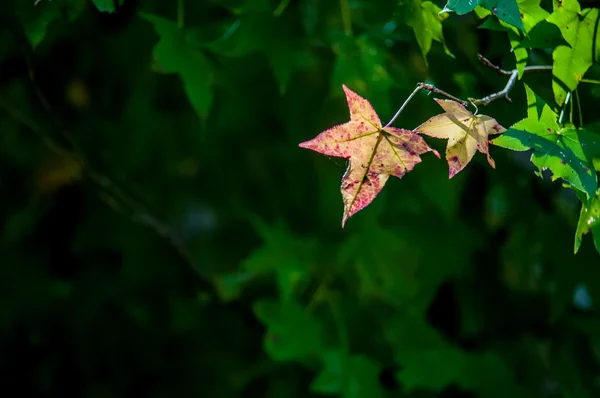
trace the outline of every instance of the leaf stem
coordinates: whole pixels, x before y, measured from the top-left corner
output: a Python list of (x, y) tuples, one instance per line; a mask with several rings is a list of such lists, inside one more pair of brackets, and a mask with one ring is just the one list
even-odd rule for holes
[(179, 29), (183, 29), (184, 27), (184, 0), (178, 0), (177, 7), (177, 24)]
[(582, 79), (579, 81), (583, 83), (600, 84), (600, 80), (590, 79), (584, 79), (586, 78)]
[(393, 124), (408, 103), (412, 100), (419, 90), (423, 89), (433, 93), (442, 95), (450, 99), (460, 103), (466, 107), (469, 103), (456, 97), (430, 84), (424, 83), (420, 82), (422, 83), (418, 83), (416, 87), (392, 118), (382, 129), (386, 128)]
[(579, 96), (578, 89), (576, 89), (575, 92), (576, 97), (577, 101), (578, 109), (579, 123), (579, 127), (583, 127), (582, 111), (581, 106), (581, 101)]
[(566, 106), (570, 104), (569, 103), (571, 99), (571, 92), (568, 92), (565, 99), (565, 102), (562, 108), (561, 112), (559, 116), (558, 123), (561, 124), (563, 123), (564, 113), (565, 115)]
[(344, 31), (346, 36), (351, 36), (353, 35), (351, 17), (349, 4), (349, 0), (340, 0), (340, 6), (341, 10), (342, 20)]
[(405, 101), (392, 118), (383, 128), (384, 129), (390, 126), (395, 121), (406, 106), (413, 98), (417, 93), (417, 92), (423, 88), (422, 83), (418, 83), (417, 86)]
[(571, 125), (573, 125), (573, 121), (574, 105), (574, 101), (572, 97), (570, 103), (569, 117), (569, 121)]
[(432, 93), (442, 95), (450, 99), (460, 103), (464, 106), (468, 106), (468, 102), (460, 99), (434, 86), (430, 84), (423, 83), (419, 83), (420, 87)]
[[(478, 54), (478, 59), (485, 65), (495, 70), (501, 75), (510, 76), (508, 81), (504, 88), (500, 91), (489, 95), (481, 99), (469, 98), (469, 101), (465, 101), (444, 91), (439, 89), (433, 85), (425, 83), (418, 83), (416, 87), (389, 122), (382, 128), (384, 129), (393, 124), (405, 107), (414, 97), (419, 90), (424, 89), (432, 93), (439, 94), (444, 96), (461, 104), (466, 107), (470, 104), (474, 106), (477, 112), (477, 106), (481, 105), (485, 106), (494, 101), (500, 98), (504, 98), (508, 103), (513, 102), (508, 95), (516, 83), (518, 76), (518, 70), (514, 69), (509, 71), (502, 69), (480, 54)], [(529, 66), (524, 68), (524, 72), (547, 71), (551, 71), (553, 66), (547, 65), (542, 65), (538, 66)]]

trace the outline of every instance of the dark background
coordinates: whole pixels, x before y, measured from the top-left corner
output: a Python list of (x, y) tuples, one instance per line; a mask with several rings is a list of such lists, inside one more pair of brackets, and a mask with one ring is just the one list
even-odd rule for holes
[[(491, 146), (496, 171), (479, 152), (465, 170), (449, 181), (446, 161), (429, 154), (403, 180), (391, 179), (375, 201), (340, 228), (342, 208), (339, 186), (347, 161), (300, 149), (297, 144), (348, 118), (342, 83), (371, 101), (385, 124), (421, 80), (464, 98), (485, 96), (502, 88), (507, 80), (477, 62), (477, 52), (508, 70), (516, 64), (505, 33), (479, 29), (476, 15), (449, 16), (442, 25), (452, 59), (436, 41), (425, 61), (411, 28), (402, 22), (407, 6), (395, 0), (349, 1), (186, 0), (178, 12), (178, 2), (125, 0), (115, 13), (101, 13), (88, 1), (12, 1), (0, 8), (0, 396), (77, 397), (301, 397), (328, 394), (349, 397), (591, 397), (599, 395), (600, 322), (593, 304), (600, 293), (599, 257), (588, 235), (577, 255), (572, 254), (580, 201), (559, 183), (537, 177), (528, 155)], [(512, 91), (513, 104), (498, 100), (482, 110), (507, 127), (527, 115), (522, 81)], [(442, 110), (424, 93), (418, 94), (394, 125), (412, 129)], [(598, 121), (598, 89), (583, 83), (579, 89), (586, 123)], [(552, 102), (550, 74), (528, 74), (524, 79), (542, 98)], [(538, 50), (530, 55), (530, 64), (552, 64), (551, 50)], [(445, 141), (427, 138), (428, 143), (443, 153)], [(598, 78), (600, 71), (595, 65), (585, 77)], [(185, 27), (178, 33), (177, 18)]]

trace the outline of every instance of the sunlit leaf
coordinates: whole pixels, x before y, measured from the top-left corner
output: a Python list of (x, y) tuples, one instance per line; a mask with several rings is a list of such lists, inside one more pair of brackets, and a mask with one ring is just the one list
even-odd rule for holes
[(517, 151), (534, 150), (531, 160), (541, 171), (548, 169), (553, 173), (552, 180), (561, 178), (586, 194), (588, 198), (593, 197), (597, 189), (597, 177), (592, 162), (593, 155), (600, 153), (600, 136), (585, 130), (570, 127), (564, 128), (560, 127), (557, 122), (557, 115), (529, 87), (525, 86), (527, 91), (528, 117), (512, 126), (500, 137), (492, 141), (492, 144)]
[[(557, 104), (562, 105), (566, 99), (567, 93), (576, 89), (582, 78), (594, 61), (600, 60), (600, 53), (597, 49), (600, 45), (600, 35), (597, 30), (600, 17), (600, 10), (596, 8), (588, 8), (581, 11), (579, 3), (575, 0), (563, 0), (547, 20), (557, 26), (570, 47), (563, 45), (556, 47), (553, 52), (553, 79), (552, 86)], [(596, 54), (591, 50), (596, 48)]]
[(420, 155), (427, 152), (432, 151), (439, 156), (436, 152), (431, 149), (422, 138), (410, 130), (388, 127), (384, 129), (378, 115), (368, 101), (343, 85), (350, 112), (350, 121), (326, 130), (313, 139), (300, 144), (301, 147), (331, 156), (346, 158), (350, 160), (342, 181), (341, 191), (344, 204), (344, 210), (342, 222), (343, 227), (347, 219), (371, 203), (383, 188), (390, 175), (401, 178), (421, 161)]
[(582, 242), (583, 236), (591, 231), (593, 235), (593, 240), (597, 251), (600, 253), (600, 189), (588, 204), (583, 200), (576, 232), (574, 250), (577, 254)]
[(490, 165), (495, 168), (495, 162), (489, 154), (488, 143), (488, 136), (501, 133), (506, 130), (494, 119), (488, 116), (482, 115), (475, 116), (461, 104), (455, 101), (434, 99), (446, 112), (435, 116), (414, 129), (415, 132), (437, 138), (447, 138), (448, 142), (446, 156), (449, 166), (449, 179), (459, 172), (470, 162), (474, 155), (478, 151), (486, 155)]
[(557, 26), (546, 21), (542, 20), (532, 28), (527, 37), (526, 37), (517, 44), (515, 48), (554, 48), (560, 45), (564, 45), (568, 46), (570, 45), (566, 42)]

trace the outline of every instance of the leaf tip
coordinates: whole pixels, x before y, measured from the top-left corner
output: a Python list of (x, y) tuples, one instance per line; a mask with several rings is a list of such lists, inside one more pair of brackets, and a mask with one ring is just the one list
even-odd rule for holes
[(449, 179), (451, 179), (457, 174), (461, 171), (464, 166), (461, 166), (461, 165), (457, 156), (453, 156), (455, 157), (448, 158), (449, 170)]
[(342, 229), (344, 228), (346, 223), (350, 216), (348, 213), (348, 212), (345, 211), (343, 215), (342, 221), (341, 224)]
[(310, 141), (305, 141), (298, 144), (299, 147), (306, 149), (311, 149), (312, 146), (311, 143), (312, 140), (308, 140)]

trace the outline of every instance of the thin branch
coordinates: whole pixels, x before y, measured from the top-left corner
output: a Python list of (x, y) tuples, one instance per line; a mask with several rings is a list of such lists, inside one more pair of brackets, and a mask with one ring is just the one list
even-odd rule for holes
[(21, 112), (17, 109), (13, 107), (9, 104), (0, 96), (0, 106), (7, 114), (20, 123), (36, 134), (43, 143), (56, 153), (64, 157), (72, 157), (72, 154), (47, 136), (38, 125), (31, 121)]
[[(489, 95), (480, 99), (476, 99), (470, 98), (469, 100), (475, 105), (481, 105), (485, 106), (498, 99), (503, 98), (508, 102), (511, 103), (512, 101), (509, 95), (517, 80), (518, 76), (518, 70), (514, 69), (509, 71), (502, 69), (480, 54), (476, 55), (484, 65), (493, 69), (501, 75), (510, 76), (508, 81), (503, 90)], [(524, 72), (552, 71), (552, 66), (548, 65), (541, 65), (539, 66), (528, 66), (524, 68)]]
[(394, 123), (394, 122), (406, 106), (412, 99), (417, 93), (417, 92), (423, 88), (420, 82), (417, 86), (405, 101), (396, 113), (392, 118), (383, 128), (384, 129), (388, 127), (392, 124)]
[(518, 76), (518, 71), (515, 69), (511, 74), (509, 79), (504, 89), (498, 92), (489, 95), (483, 98), (479, 99), (470, 99), (471, 102), (476, 105), (481, 105), (486, 106), (493, 101), (502, 98), (504, 98), (507, 102), (511, 103), (512, 101), (509, 95), (510, 92), (514, 86), (517, 80)]
[(581, 102), (578, 91), (578, 89), (576, 89), (575, 92), (578, 107), (579, 123), (579, 127), (583, 127), (582, 113)]
[(469, 102), (460, 99), (430, 84), (423, 83), (419, 83), (419, 86), (428, 91), (435, 94), (439, 94), (444, 96), (450, 99), (460, 103), (464, 106), (468, 106)]
[(505, 75), (511, 75), (513, 71), (507, 71), (502, 69), (498, 66), (494, 64), (482, 55), (481, 54), (477, 54), (478, 60), (484, 64), (484, 65), (493, 69), (500, 74)]
[(580, 80), (581, 83), (585, 83), (600, 84), (600, 80), (592, 79), (588, 79), (584, 78)]
[(469, 103), (456, 97), (430, 84), (424, 83), (418, 83), (416, 87), (392, 118), (383, 128), (384, 129), (388, 127), (395, 122), (395, 121), (406, 106), (422, 88), (427, 91), (445, 96), (448, 98), (460, 103), (466, 107)]
[(51, 106), (48, 100), (41, 90), (36, 78), (35, 70), (34, 70), (29, 47), (26, 47), (24, 51), (26, 67), (31, 86), (36, 96), (42, 105), (44, 109), (53, 120), (62, 136), (69, 144), (71, 146), (77, 160), (84, 168), (87, 162), (84, 154), (82, 150), (74, 139), (72, 139), (66, 128), (58, 117), (53, 111)]

